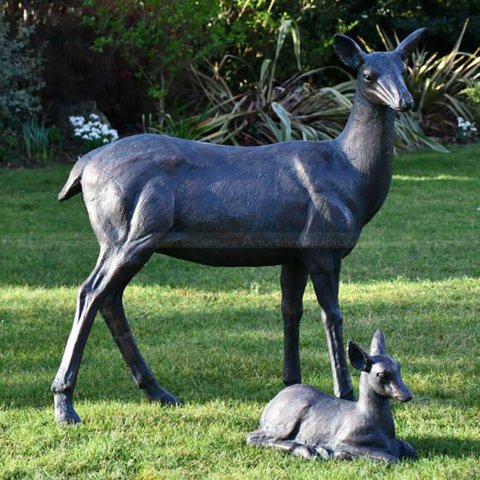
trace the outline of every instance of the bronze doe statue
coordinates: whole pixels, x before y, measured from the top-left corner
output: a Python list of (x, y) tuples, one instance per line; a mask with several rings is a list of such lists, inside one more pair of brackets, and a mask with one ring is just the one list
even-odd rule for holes
[(178, 404), (176, 398), (158, 384), (136, 345), (121, 304), (124, 288), (155, 252), (212, 266), (256, 266), (281, 265), (282, 312), (284, 323), (284, 381), (286, 385), (300, 383), (299, 324), (302, 314), (302, 299), (308, 276), (312, 281), (322, 313), (332, 368), (335, 395), (351, 399), (352, 387), (343, 347), (342, 324), (338, 296), (341, 261), (356, 245), (361, 231), (383, 204), (390, 186), (392, 173), (394, 124), (395, 111), (411, 109), (413, 101), (402, 77), (406, 67), (404, 62), (425, 30), (420, 29), (409, 35), (393, 52), (365, 53), (353, 40), (343, 35), (335, 35), (335, 49), (341, 60), (358, 72), (356, 96), (346, 127), (337, 139), (320, 142), (288, 142), (259, 147), (222, 146), (155, 135), (134, 135), (92, 151), (78, 160), (58, 198), (63, 201), (81, 192), (100, 250), (96, 266), (80, 288), (73, 325), (59, 369), (52, 386), (56, 421), (75, 423), (80, 420), (71, 403), (83, 352), (97, 311), (101, 312), (136, 382), (150, 400), (166, 404)]
[(384, 335), (378, 329), (372, 339), (370, 355), (354, 343), (348, 343), (348, 355), (353, 366), (361, 371), (359, 398), (357, 402), (334, 398), (311, 386), (302, 384), (290, 386), (281, 391), (265, 408), (260, 421), (260, 430), (248, 433), (247, 442), (256, 446), (273, 447), (308, 459), (329, 458), (350, 460), (359, 457), (367, 457), (373, 460), (394, 463), (403, 458), (416, 458), (416, 452), (408, 442), (396, 439), (394, 421), (388, 400), (392, 398), (404, 402), (412, 400), (412, 394), (403, 382), (400, 373), (400, 366), (398, 362), (386, 354)]

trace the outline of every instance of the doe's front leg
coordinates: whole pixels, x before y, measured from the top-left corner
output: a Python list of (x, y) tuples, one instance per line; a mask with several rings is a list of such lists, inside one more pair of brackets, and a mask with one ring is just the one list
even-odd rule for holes
[(338, 300), (339, 280), (339, 270), (326, 273), (315, 273), (310, 275), (313, 283), (318, 302), (322, 310), (322, 319), (326, 334), (333, 378), (335, 396), (345, 399), (353, 400), (353, 387), (347, 364), (343, 340), (342, 319)]
[(301, 383), (301, 376), (299, 346), (299, 326), (303, 311), (303, 297), (308, 277), (305, 267), (298, 265), (283, 265), (281, 272), (282, 303), (281, 307), (284, 324), (284, 371), (283, 376), (284, 384), (288, 386), (294, 384)]

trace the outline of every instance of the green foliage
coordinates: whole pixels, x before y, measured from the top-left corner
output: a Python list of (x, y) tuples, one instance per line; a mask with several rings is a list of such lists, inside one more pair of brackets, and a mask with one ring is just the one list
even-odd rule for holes
[(223, 74), (223, 68), (231, 62), (243, 63), (242, 59), (235, 57), (226, 57), (217, 65), (208, 64), (209, 74), (192, 67), (195, 84), (209, 102), (209, 110), (198, 120), (203, 132), (201, 139), (219, 143), (248, 144), (261, 144), (298, 139), (313, 140), (332, 138), (340, 132), (351, 105), (351, 96), (352, 84), (348, 82), (332, 88), (315, 89), (307, 80), (324, 69), (318, 69), (297, 73), (284, 82), (277, 82), (277, 68), (287, 36), (291, 34), (297, 68), (301, 67), (300, 37), (297, 25), (290, 20), (284, 20), (281, 25), (278, 33), (274, 59), (263, 60), (256, 82), (247, 85), (238, 92), (231, 87)]
[(62, 152), (65, 141), (64, 134), (56, 126), (46, 127), (44, 123), (34, 119), (23, 123), (21, 128), (24, 152), (26, 159), (31, 162), (37, 162), (44, 163), (53, 159), (56, 155), (60, 156)]
[[(234, 90), (254, 82), (264, 60), (275, 57), (277, 32), (283, 20), (288, 19), (296, 22), (302, 34), (302, 65), (304, 70), (339, 64), (332, 49), (332, 37), (337, 31), (361, 36), (375, 48), (382, 46), (374, 27), (378, 25), (389, 34), (396, 30), (402, 37), (421, 26), (428, 26), (426, 45), (441, 56), (450, 50), (466, 18), (470, 19), (469, 29), (465, 33), (463, 44), (465, 51), (473, 52), (480, 44), (480, 2), (468, 0), (449, 1), (443, 0), (321, 0), (148, 0), (144, 1), (82, 0), (68, 3), (68, 9), (61, 0), (4, 1), (1, 8), (7, 16), (10, 24), (16, 25), (19, 21), (38, 26), (33, 39), (36, 45), (46, 43), (45, 51), (48, 56), (45, 74), (47, 86), (42, 94), (54, 112), (59, 105), (80, 102), (94, 97), (115, 125), (132, 132), (140, 122), (141, 113), (171, 111), (181, 102), (193, 106), (199, 95), (189, 81), (189, 66), (192, 62), (198, 69), (200, 59), (214, 64), (228, 54), (242, 58), (251, 69), (235, 61), (224, 67), (223, 75)], [(318, 85), (333, 85), (343, 80), (341, 73), (335, 70), (322, 70), (315, 80)], [(284, 80), (291, 75), (292, 67), (288, 56), (281, 56), (276, 67), (277, 77)]]
[[(99, 51), (114, 49), (138, 78), (147, 79), (149, 97), (155, 100), (159, 113), (163, 114), (179, 98), (184, 98), (184, 91), (191, 89), (188, 80), (188, 69), (190, 65), (197, 66), (201, 60), (211, 61), (231, 55), (241, 58), (253, 68), (245, 69), (243, 64), (234, 62), (224, 65), (228, 69), (224, 72), (227, 80), (236, 84), (249, 83), (255, 80), (255, 73), (265, 58), (278, 58), (277, 73), (284, 78), (291, 69), (288, 59), (276, 56), (276, 35), (285, 19), (303, 21), (304, 17), (317, 10), (313, 1), (292, 2), (288, 0), (221, 0), (161, 2), (154, 0), (139, 2), (100, 0), (84, 0), (87, 11), (83, 21), (95, 31), (94, 50)], [(315, 27), (310, 22), (304, 32), (305, 37), (309, 39), (309, 46), (302, 55), (306, 65), (326, 65), (321, 53), (329, 50), (329, 60), (333, 55), (331, 36), (338, 30), (345, 31), (349, 28), (338, 16), (338, 9), (333, 3), (328, 6), (330, 14), (318, 13)]]
[(42, 64), (41, 56), (38, 51), (31, 48), (29, 42), (33, 29), (19, 25), (15, 31), (9, 28), (0, 9), (0, 129), (12, 126), (18, 126), (22, 120), (35, 115), (40, 111), (40, 104), (38, 94), (43, 85), (40, 75)]
[[(245, 444), (246, 432), (257, 428), (262, 408), (282, 387), (282, 326), (280, 308), (279, 268), (210, 268), (156, 254), (125, 291), (125, 307), (138, 344), (160, 382), (186, 403), (182, 408), (165, 408), (143, 401), (100, 315), (96, 319), (86, 348), (75, 394), (76, 407), (84, 422), (76, 427), (57, 426), (53, 419), (53, 401), (49, 386), (57, 370), (72, 322), (78, 288), (95, 264), (98, 248), (80, 197), (60, 205), (54, 200), (71, 167), (55, 166), (42, 169), (0, 170), (1, 243), (6, 255), (0, 255), (0, 326), (1, 330), (0, 379), (0, 479), (280, 479), (400, 479), (405, 480), (476, 479), (480, 470), (480, 432), (478, 427), (480, 386), (479, 276), (478, 193), (480, 189), (479, 146), (453, 148), (449, 156), (429, 152), (404, 155), (395, 162), (391, 191), (384, 207), (363, 231), (358, 247), (343, 261), (340, 293), (345, 336), (366, 347), (376, 327), (385, 331), (389, 351), (402, 362), (402, 376), (416, 397), (408, 404), (393, 403), (397, 435), (416, 446), (420, 459), (391, 467), (363, 460), (351, 462), (310, 462), (269, 449), (256, 449)], [(303, 381), (332, 393), (331, 373), (318, 305), (311, 285), (307, 286), (301, 335)], [(352, 371), (356, 389), (359, 375)]]
[(9, 163), (13, 162), (17, 160), (18, 150), (18, 132), (10, 128), (5, 128), (0, 131), (0, 163)]
[(470, 86), (465, 89), (462, 93), (465, 94), (472, 108), (473, 112), (474, 119), (480, 124), (480, 81), (476, 81)]
[(461, 93), (464, 93), (469, 99), (473, 104), (480, 104), (480, 81), (476, 81), (478, 82), (474, 82), (473, 86), (468, 87)]
[(31, 120), (22, 124), (22, 130), (24, 146), (25, 146), (26, 156), (28, 160), (33, 161), (46, 162), (51, 156), (52, 152), (50, 144), (49, 129), (45, 127), (44, 122), (40, 123), (35, 120)]
[(404, 113), (398, 113), (395, 120), (395, 148), (402, 151), (412, 151), (412, 150), (429, 148), (440, 153), (448, 153), (448, 150), (440, 143), (425, 134), (415, 114), (411, 112)]
[(189, 117), (179, 116), (177, 111), (175, 115), (164, 113), (163, 115), (159, 114), (153, 115), (155, 114), (142, 115), (142, 129), (143, 133), (158, 134), (163, 134), (174, 137), (188, 139), (201, 139), (207, 130), (201, 126), (202, 118), (202, 114)]
[(40, 101), (38, 94), (43, 85), (40, 75), (42, 64), (41, 55), (32, 49), (29, 42), (33, 29), (19, 25), (16, 29), (10, 28), (6, 22), (1, 9), (0, 10), (0, 162), (9, 162), (17, 158), (19, 145), (18, 139), (22, 121), (37, 114), (40, 110)]
[(135, 73), (137, 77), (147, 80), (149, 95), (159, 104), (159, 110), (163, 111), (164, 101), (174, 81), (178, 80), (178, 75), (185, 71), (190, 63), (206, 56), (214, 55), (222, 44), (219, 35), (218, 25), (215, 20), (219, 13), (219, 4), (217, 0), (205, 0), (201, 1), (183, 0), (169, 1), (147, 0), (142, 2), (99, 0), (87, 0), (84, 2), (89, 14), (84, 17), (84, 22), (98, 33), (93, 46), (97, 52), (113, 47)]

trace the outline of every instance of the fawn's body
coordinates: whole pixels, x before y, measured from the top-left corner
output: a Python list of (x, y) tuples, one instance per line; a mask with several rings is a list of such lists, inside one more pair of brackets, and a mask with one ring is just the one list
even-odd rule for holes
[[(354, 366), (362, 370), (360, 386), (359, 400), (355, 402), (332, 397), (309, 385), (293, 385), (282, 390), (265, 408), (260, 421), (260, 429), (249, 434), (246, 441), (257, 446), (273, 447), (297, 455), (312, 459), (319, 457), (347, 459), (363, 456), (392, 463), (399, 459), (416, 457), (415, 449), (408, 443), (396, 438), (394, 421), (388, 399), (393, 398), (403, 401), (410, 401), (412, 395), (401, 379), (398, 362), (385, 354), (383, 333), (377, 331), (372, 342), (371, 354), (367, 354), (354, 344), (349, 344), (349, 354)], [(379, 373), (385, 377), (381, 381), (378, 377)]]

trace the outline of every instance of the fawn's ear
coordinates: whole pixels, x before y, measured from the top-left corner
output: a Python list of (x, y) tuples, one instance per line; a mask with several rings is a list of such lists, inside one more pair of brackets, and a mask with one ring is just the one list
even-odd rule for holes
[(355, 70), (363, 63), (366, 54), (362, 50), (355, 41), (348, 37), (342, 34), (336, 34), (334, 37), (334, 45), (335, 51), (338, 56), (344, 64), (350, 67)]
[(371, 369), (373, 363), (368, 353), (364, 351), (361, 347), (350, 341), (347, 343), (347, 348), (349, 359), (352, 365), (357, 369), (368, 373)]
[(385, 355), (386, 351), (385, 339), (384, 335), (381, 331), (377, 329), (372, 339), (370, 350), (370, 355)]
[(406, 37), (397, 47), (394, 52), (400, 55), (400, 57), (404, 60), (412, 53), (418, 42), (424, 33), (428, 29), (424, 28), (420, 28), (415, 31)]

